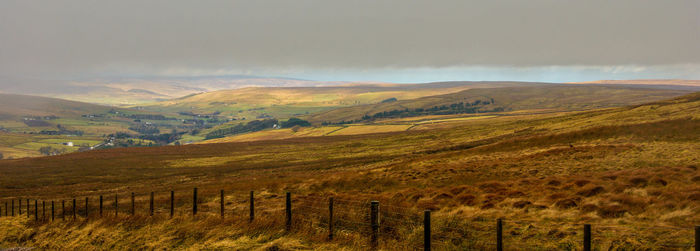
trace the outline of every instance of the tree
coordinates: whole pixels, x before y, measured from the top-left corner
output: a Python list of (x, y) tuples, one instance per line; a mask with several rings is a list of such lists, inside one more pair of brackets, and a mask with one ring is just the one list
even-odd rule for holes
[(297, 118), (291, 117), (293, 118), (289, 118), (288, 120), (281, 123), (282, 128), (288, 128), (296, 126), (304, 127), (308, 126), (312, 126), (311, 125), (308, 121)]

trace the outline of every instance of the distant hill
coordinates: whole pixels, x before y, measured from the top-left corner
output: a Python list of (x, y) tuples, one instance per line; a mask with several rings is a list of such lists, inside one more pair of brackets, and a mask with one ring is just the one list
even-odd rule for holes
[(348, 83), (341, 81), (315, 81), (278, 77), (271, 77), (236, 75), (225, 75), (223, 76), (168, 77), (155, 76), (102, 78), (98, 79), (84, 79), (73, 81), (53, 81), (34, 79), (13, 78), (0, 76), (0, 92), (34, 95), (66, 99), (99, 104), (125, 106), (156, 102), (198, 93), (220, 90), (237, 89), (248, 87), (301, 87), (330, 86)]
[(700, 91), (700, 80), (693, 80), (671, 79), (639, 79), (637, 80), (604, 80), (581, 82), (572, 82), (566, 84), (591, 84), (614, 85), (643, 86), (652, 87), (656, 87), (670, 89), (684, 89), (696, 91)]
[(422, 115), (441, 114), (449, 114), (450, 106), (462, 104), (471, 104), (467, 113), (480, 113), (494, 111), (505, 111), (543, 109), (547, 109), (555, 111), (580, 110), (608, 107), (614, 107), (648, 102), (680, 96), (691, 92), (686, 90), (661, 89), (618, 86), (581, 85), (550, 84), (543, 86), (534, 86), (470, 89), (452, 93), (391, 102), (340, 108), (303, 117), (314, 123), (329, 122), (333, 123), (358, 120), (365, 116), (372, 116), (379, 113), (396, 111), (394, 117), (403, 116), (409, 116), (411, 112), (431, 109), (435, 109), (436, 113), (427, 113)]
[(361, 83), (336, 86), (308, 87), (254, 87), (231, 90), (223, 90), (191, 95), (179, 98), (141, 106), (147, 110), (166, 112), (189, 112), (203, 114), (218, 113), (239, 118), (252, 118), (269, 116), (283, 118), (320, 112), (336, 108), (380, 103), (385, 100), (393, 98), (400, 100), (405, 100), (457, 92), (469, 89), (480, 88), (490, 88), (524, 86), (546, 86), (546, 83), (512, 82), (438, 82), (423, 84), (373, 84)]
[(45, 116), (54, 115), (59, 116), (78, 117), (83, 114), (92, 113), (102, 113), (114, 108), (111, 107), (87, 103), (54, 98), (14, 94), (4, 94), (0, 93), (0, 115), (7, 116), (22, 116), (26, 115), (37, 116)]

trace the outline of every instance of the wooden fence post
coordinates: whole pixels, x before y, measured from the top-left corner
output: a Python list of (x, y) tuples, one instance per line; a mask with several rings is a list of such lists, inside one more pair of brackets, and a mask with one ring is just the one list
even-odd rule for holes
[(65, 200), (62, 200), (62, 220), (65, 220), (66, 211), (65, 210)]
[(13, 216), (15, 216), (14, 211), (15, 213), (15, 202), (13, 198), (11, 201), (11, 216), (15, 217)]
[(133, 191), (131, 194), (131, 216), (135, 216), (135, 194)]
[(42, 201), (42, 221), (45, 221), (46, 219), (46, 208), (45, 203), (46, 205), (45, 201)]
[(51, 221), (55, 221), (55, 206), (54, 201), (51, 201)]
[(85, 199), (85, 219), (87, 220), (89, 216), (89, 201), (87, 196)]
[(379, 217), (379, 202), (377, 201), (371, 201), (370, 207), (370, 211), (371, 239), (371, 245), (372, 249), (376, 249), (378, 245), (379, 231), (380, 222)]
[(99, 214), (101, 218), (103, 215), (103, 195), (100, 195), (99, 198)]
[(224, 200), (224, 190), (220, 190), (220, 212), (222, 220), (224, 217), (224, 211), (225, 213), (224, 205), (225, 207)]
[(286, 201), (285, 205), (286, 219), (286, 230), (289, 231), (291, 230), (292, 222), (292, 218), (291, 199), (291, 194), (290, 192), (286, 192)]
[(431, 249), (431, 211), (429, 210), (425, 210), (424, 213), (424, 250), (426, 251), (430, 251)]
[(27, 211), (26, 209), (27, 218), (30, 218), (30, 200), (28, 199), (26, 199), (26, 205), (27, 209), (26, 207)]
[(503, 250), (502, 233), (502, 219), (498, 218), (500, 219), (497, 219), (497, 251), (501, 251)]
[(334, 235), (333, 228), (334, 223), (333, 220), (333, 209), (334, 199), (335, 198), (331, 197), (329, 199), (329, 234), (328, 236), (329, 240), (333, 240), (333, 233)]
[(154, 216), (154, 192), (151, 192), (150, 195), (150, 207), (149, 205), (150, 216)]
[(249, 204), (250, 202), (249, 210), (250, 208), (249, 216), (249, 220), (251, 223), (254, 219), (254, 192), (252, 191), (250, 191), (250, 195)]
[(591, 251), (591, 225), (589, 224), (584, 224), (584, 231), (583, 250), (586, 251)]
[(174, 205), (175, 195), (173, 190), (171, 190), (170, 207), (170, 217), (171, 219), (174, 215)]
[(73, 219), (76, 219), (77, 217), (77, 205), (75, 197), (73, 200), (72, 214), (73, 212)]
[(21, 202), (22, 202), (21, 198), (18, 198), (18, 215), (21, 216), (22, 214), (22, 206)]
[(118, 215), (118, 196), (116, 193), (114, 198), (115, 198), (114, 206), (115, 216), (116, 218)]
[(695, 226), (695, 251), (700, 251), (700, 226)]
[(197, 213), (197, 188), (195, 187), (193, 191), (193, 215), (194, 217)]
[(35, 217), (35, 221), (38, 221), (38, 200), (35, 200), (35, 212), (34, 210)]

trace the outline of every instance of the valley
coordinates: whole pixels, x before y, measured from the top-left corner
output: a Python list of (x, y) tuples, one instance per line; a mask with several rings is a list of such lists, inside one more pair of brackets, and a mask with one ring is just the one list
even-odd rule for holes
[[(322, 241), (323, 206), (317, 198), (336, 197), (342, 221), (363, 222), (362, 216), (354, 214), (366, 199), (378, 200), (390, 210), (385, 212), (387, 232), (380, 245), (384, 249), (403, 249), (420, 242), (415, 219), (423, 209), (433, 210), (436, 243), (448, 249), (486, 248), (488, 241), (466, 241), (491, 239), (490, 225), (497, 218), (505, 218), (508, 242), (544, 249), (580, 248), (580, 223), (585, 222), (614, 229), (596, 228), (597, 245), (606, 248), (640, 249), (669, 245), (692, 245), (692, 222), (696, 222), (699, 153), (700, 123), (700, 95), (693, 93), (674, 98), (618, 107), (576, 111), (547, 108), (496, 113), (439, 115), (385, 119), (368, 123), (266, 130), (205, 141), (200, 144), (155, 147), (104, 149), (49, 157), (2, 160), (0, 167), (3, 199), (38, 197), (42, 200), (117, 194), (121, 197), (138, 190), (137, 202), (146, 203), (148, 191), (155, 191), (162, 203), (166, 202), (165, 192), (172, 190), (179, 194), (191, 193), (191, 187), (198, 187), (202, 195), (203, 220), (187, 217), (187, 201), (180, 200), (176, 219), (136, 217), (115, 225), (116, 217), (90, 219), (91, 228), (102, 233), (95, 237), (85, 238), (85, 227), (71, 222), (32, 226), (29, 220), (0, 221), (0, 229), (11, 234), (0, 241), (8, 244), (26, 238), (25, 243), (46, 248), (56, 247), (42, 237), (21, 237), (27, 234), (77, 239), (71, 245), (101, 247), (120, 245), (130, 233), (142, 233), (144, 238), (131, 243), (129, 247), (212, 248), (244, 247), (254, 249), (274, 247), (285, 249), (349, 248), (367, 244), (361, 230), (345, 223), (338, 223), (343, 230), (335, 242)], [(276, 227), (282, 218), (280, 197), (286, 190), (293, 193), (295, 205), (309, 207), (320, 216), (298, 216), (300, 220), (310, 220), (312, 225), (296, 223), (294, 233), (279, 235), (285, 231)], [(243, 220), (247, 191), (255, 191), (263, 218), (252, 225)], [(227, 191), (227, 219), (221, 223), (212, 211), (216, 209), (218, 188)], [(177, 243), (150, 244), (149, 240), (166, 239), (184, 232), (189, 236), (206, 235), (205, 239), (188, 237)], [(470, 237), (465, 239), (462, 233), (453, 229), (464, 229)], [(635, 101), (640, 94), (632, 93), (628, 98)], [(256, 232), (255, 239), (249, 239), (250, 231)], [(156, 232), (143, 232), (153, 228), (162, 229)], [(96, 238), (104, 244), (90, 244)], [(664, 231), (665, 227), (679, 230)]]

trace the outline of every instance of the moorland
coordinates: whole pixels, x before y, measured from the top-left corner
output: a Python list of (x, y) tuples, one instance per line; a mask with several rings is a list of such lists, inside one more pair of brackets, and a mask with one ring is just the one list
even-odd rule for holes
[[(593, 224), (594, 246), (599, 249), (689, 249), (693, 243), (693, 230), (700, 207), (700, 93), (674, 88), (596, 85), (570, 86), (535, 84), (529, 86), (504, 86), (497, 88), (467, 88), (451, 92), (404, 99), (395, 93), (378, 95), (367, 104), (344, 105), (347, 101), (313, 100), (308, 114), (293, 110), (277, 109), (274, 118), (300, 117), (311, 122), (313, 126), (265, 130), (221, 137), (193, 144), (102, 149), (43, 157), (0, 160), (0, 201), (27, 199), (49, 202), (88, 197), (94, 204), (99, 195), (122, 198), (119, 216), (114, 216), (110, 198), (106, 217), (98, 217), (93, 205), (89, 219), (37, 222), (30, 217), (0, 217), (0, 247), (127, 249), (355, 249), (368, 246), (367, 223), (368, 201), (380, 201), (382, 220), (380, 249), (414, 249), (422, 244), (422, 210), (432, 210), (435, 248), (450, 250), (493, 248), (496, 218), (504, 219), (504, 238), (509, 248), (544, 249), (581, 249), (582, 224)], [(335, 240), (327, 241), (327, 201), (332, 196), (336, 202)], [(291, 232), (284, 229), (284, 192), (291, 192), (295, 218)], [(176, 217), (167, 217), (170, 190), (178, 194)], [(249, 192), (254, 190), (257, 216), (253, 222), (248, 220)], [(192, 218), (192, 188), (198, 187), (200, 214)], [(184, 100), (200, 100), (196, 95), (172, 101), (175, 107), (198, 107)], [(152, 218), (147, 214), (150, 191), (155, 193), (156, 213)], [(225, 219), (218, 215), (220, 189), (225, 191)], [(134, 191), (137, 214), (130, 217), (127, 199)], [(153, 113), (178, 111), (144, 107), (127, 109)], [(201, 130), (201, 134), (242, 122), (237, 120)], [(208, 101), (199, 101), (203, 113), (212, 111)], [(469, 108), (448, 108), (460, 103), (470, 103)], [(435, 114), (422, 112), (437, 107)], [(297, 107), (302, 102), (283, 103)], [(274, 102), (261, 108), (276, 107)], [(387, 116), (373, 116), (387, 111)]]

